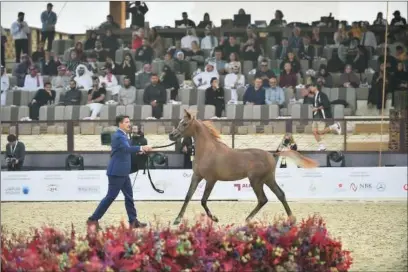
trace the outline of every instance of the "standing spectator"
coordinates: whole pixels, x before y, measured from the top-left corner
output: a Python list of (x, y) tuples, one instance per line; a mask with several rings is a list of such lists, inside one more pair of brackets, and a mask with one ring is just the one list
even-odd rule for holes
[(245, 92), (244, 95), (243, 100), (243, 104), (246, 105), (264, 105), (265, 103), (265, 90), (262, 86), (262, 79), (260, 78), (256, 78), (255, 81), (254, 86), (249, 86)]
[(105, 103), (106, 94), (106, 90), (104, 86), (100, 86), (100, 82), (98, 77), (94, 76), (92, 78), (93, 84), (92, 88), (88, 92), (88, 100), (87, 105), (90, 109), (91, 110), (91, 114), (90, 119), (95, 119), (99, 114), (102, 108), (102, 107)]
[(292, 103), (296, 102), (295, 95), (295, 90), (297, 83), (297, 78), (296, 73), (293, 72), (291, 64), (287, 61), (284, 65), (284, 71), (280, 74), (279, 85), (282, 88), (288, 89), (290, 93), (289, 98)]
[(383, 18), (383, 14), (382, 12), (378, 12), (376, 19), (373, 23), (373, 25), (381, 25), (383, 26), (387, 25), (387, 20)]
[(275, 18), (270, 21), (269, 26), (269, 27), (278, 26), (286, 26), (287, 23), (286, 20), (283, 20), (284, 16), (281, 10), (276, 10), (275, 13)]
[(367, 47), (368, 47), (371, 53), (374, 53), (375, 48), (377, 48), (377, 41), (374, 33), (367, 28), (368, 26), (367, 24), (363, 24), (362, 28), (362, 32), (363, 32), (361, 40), (360, 45)]
[(276, 58), (281, 60), (285, 58), (289, 52), (292, 52), (292, 48), (289, 46), (289, 42), (287, 38), (285, 37), (283, 37), (281, 43), (282, 44), (278, 46), (276, 53)]
[(201, 49), (204, 50), (211, 50), (218, 46), (218, 41), (217, 37), (212, 34), (211, 27), (209, 27), (207, 26), (204, 31), (205, 36), (201, 41)]
[(5, 66), (1, 66), (1, 98), (0, 102), (1, 101), (0, 105), (2, 106), (6, 105), (7, 91), (8, 91), (10, 87), (9, 76), (8, 76), (4, 67)]
[(353, 34), (352, 35), (352, 37), (356, 38), (360, 40), (361, 40), (362, 32), (362, 30), (359, 23), (358, 22), (354, 22), (353, 21), (352, 26), (349, 33)]
[(357, 88), (360, 84), (360, 79), (357, 75), (357, 74), (353, 72), (352, 67), (351, 65), (346, 65), (344, 69), (344, 73), (340, 75), (340, 83), (341, 87), (350, 88)]
[(118, 68), (119, 71), (121, 75), (124, 75), (129, 78), (130, 82), (132, 86), (135, 86), (135, 81), (136, 67), (133, 59), (131, 54), (127, 52), (122, 63)]
[(182, 18), (184, 19), (176, 21), (175, 24), (176, 28), (180, 27), (185, 28), (191, 27), (192, 28), (196, 28), (196, 25), (192, 20), (188, 19), (188, 15), (187, 12), (183, 12), (182, 14)]
[(331, 131), (334, 131), (341, 135), (341, 128), (338, 122), (326, 128), (326, 122), (323, 120), (332, 118), (331, 105), (329, 100), (326, 94), (320, 91), (319, 90), (316, 85), (312, 84), (307, 89), (314, 94), (313, 113), (313, 118), (314, 120), (312, 126), (314, 136), (316, 140), (319, 144), (319, 151), (323, 151), (327, 149), (321, 141), (321, 136)]
[(294, 27), (293, 31), (293, 35), (289, 40), (289, 47), (294, 48), (300, 48), (300, 47), (302, 43), (301, 30), (299, 27)]
[(238, 100), (238, 98), (237, 89), (245, 86), (245, 77), (241, 72), (241, 66), (240, 62), (238, 62), (232, 66), (230, 70), (231, 72), (226, 75), (224, 80), (224, 84), (225, 88), (229, 88), (231, 91), (231, 101), (227, 102), (235, 104)]
[(184, 156), (184, 160), (183, 167), (185, 169), (192, 169), (192, 164), (194, 153), (194, 147), (193, 138), (188, 136), (185, 137), (184, 136), (181, 145), (181, 152), (182, 152)]
[(397, 66), (397, 72), (394, 73), (395, 85), (395, 90), (402, 90), (407, 91), (408, 89), (408, 72), (406, 67), (403, 62), (399, 62)]
[(195, 41), (199, 44), (199, 40), (197, 36), (196, 37), (195, 32), (194, 30), (190, 28), (191, 29), (187, 29), (186, 36), (184, 36), (181, 40), (181, 47), (182, 49), (187, 51), (191, 51), (192, 47), (192, 42)]
[(5, 66), (5, 48), (7, 40), (6, 33), (3, 28), (4, 27), (0, 26), (1, 38), (1, 57), (0, 55), (1, 60), (1, 64), (4, 68)]
[(268, 66), (268, 61), (265, 59), (263, 59), (260, 65), (260, 68), (256, 70), (255, 77), (257, 78), (261, 78), (263, 81), (263, 87), (268, 87), (269, 85), (269, 79), (276, 76), (275, 75), (274, 73)]
[(278, 86), (276, 77), (273, 77), (269, 79), (269, 86), (265, 88), (265, 104), (271, 105), (272, 104), (278, 105), (281, 108), (283, 108), (285, 100), (285, 97), (284, 92), (282, 88)]
[[(210, 15), (208, 13), (204, 13), (203, 17), (203, 21), (200, 22), (197, 27), (199, 29), (208, 29), (206, 28), (210, 29), (214, 27), (213, 23), (210, 19)], [(203, 47), (202, 49), (204, 49)]]
[(148, 40), (147, 39), (143, 39), (142, 46), (137, 49), (136, 52), (135, 57), (136, 61), (140, 61), (144, 63), (148, 63), (151, 64), (154, 56), (154, 52), (150, 45)]
[(319, 27), (315, 27), (312, 29), (312, 33), (311, 44), (313, 45), (324, 46), (325, 44), (324, 40), (320, 37), (320, 29)]
[(133, 32), (132, 37), (132, 49), (135, 51), (140, 48), (143, 44), (144, 35), (145, 33), (143, 28), (139, 28), (137, 31)]
[(17, 138), (14, 134), (10, 134), (7, 138), (5, 157), (7, 165), (8, 171), (20, 171), (22, 168), (24, 162), (25, 156), (25, 146), (23, 142), (17, 140)]
[(168, 65), (164, 65), (162, 73), (162, 79), (161, 81), (166, 90), (170, 90), (170, 99), (175, 101), (177, 99), (178, 93), (180, 86), (178, 79), (176, 75), (171, 69)]
[(137, 73), (136, 76), (137, 80), (136, 81), (136, 88), (139, 89), (145, 89), (151, 82), (152, 71), (152, 67), (151, 64), (144, 64), (143, 69), (143, 71)]
[(395, 10), (397, 11), (394, 11), (393, 15), (394, 17), (391, 21), (390, 25), (393, 26), (403, 26), (407, 24), (405, 18), (401, 17), (400, 11), (399, 10)]
[(339, 46), (342, 43), (346, 40), (347, 40), (348, 36), (345, 26), (342, 24), (340, 24), (337, 31), (334, 34), (334, 39), (335, 45)]
[(99, 29), (103, 30), (110, 29), (118, 29), (120, 28), (119, 24), (117, 24), (114, 20), (113, 16), (111, 15), (107, 15), (106, 20), (106, 21), (102, 23), (99, 27)]
[(97, 39), (97, 33), (94, 31), (90, 31), (88, 35), (89, 35), (87, 40), (85, 41), (84, 48), (85, 51), (89, 50), (93, 50), (95, 47), (95, 43)]
[(112, 31), (111, 29), (107, 29), (106, 31), (106, 35), (102, 43), (103, 48), (108, 52), (108, 56), (112, 58), (114, 61), (116, 51), (119, 47), (119, 45), (118, 41), (116, 37), (112, 35)]
[(163, 41), (158, 33), (156, 28), (154, 26), (149, 33), (149, 42), (154, 51), (154, 56), (155, 58), (159, 58), (163, 56), (164, 52), (164, 45)]
[(73, 105), (79, 106), (81, 101), (82, 94), (79, 90), (76, 85), (76, 81), (73, 79), (72, 78), (69, 82), (69, 90), (66, 92), (64, 94), (60, 102), (59, 101), (59, 105), (69, 106), (70, 105), (75, 106)]
[(123, 81), (123, 87), (119, 90), (118, 101), (119, 105), (124, 105), (124, 106), (133, 104), (135, 102), (136, 98), (136, 89), (135, 87), (131, 85), (131, 81), (129, 77), (126, 76)]
[(29, 105), (29, 116), (31, 120), (37, 120), (39, 119), (39, 115), (40, 107), (46, 105), (50, 105), (54, 103), (55, 101), (56, 96), (56, 92), (52, 89), (51, 83), (47, 82), (46, 81), (43, 88), (39, 89), (32, 100)]
[(385, 95), (386, 97), (389, 92), (392, 92), (392, 96), (393, 96), (394, 88), (393, 90), (394, 85), (393, 78), (388, 69), (386, 73), (385, 74), (384, 63), (380, 63), (380, 71), (375, 73), (373, 76), (369, 93), (367, 104), (371, 107), (371, 105), (375, 105), (378, 110), (380, 110), (385, 107), (385, 104), (383, 104), (383, 93), (384, 79), (385, 81)]
[(16, 63), (20, 63), (20, 60), (21, 52), (24, 54), (28, 54), (28, 35), (30, 32), (27, 22), (24, 21), (24, 16), (26, 15), (22, 12), (19, 12), (17, 21), (12, 24), (11, 27), (11, 34), (15, 42)]
[(43, 44), (47, 40), (48, 40), (47, 51), (49, 51), (50, 52), (52, 48), (52, 44), (55, 36), (55, 26), (57, 22), (57, 17), (56, 13), (52, 11), (53, 5), (54, 4), (48, 3), (47, 5), (47, 9), (41, 13), (42, 30), (41, 41)]
[(167, 93), (164, 87), (164, 86), (159, 83), (159, 78), (157, 74), (152, 74), (151, 79), (151, 84), (147, 86), (144, 92), (143, 99), (144, 103), (147, 105), (151, 105), (152, 107), (152, 114), (156, 119), (160, 119), (162, 117), (163, 113), (163, 106), (166, 102), (167, 98)]
[[(58, 73), (58, 75), (52, 78), (52, 81), (51, 81), (53, 89), (60, 92), (64, 90), (68, 87), (70, 82), (70, 78), (67, 76), (66, 75), (66, 67), (62, 65), (61, 65), (57, 67)], [(76, 88), (76, 84), (75, 82), (75, 86)], [(73, 80), (75, 81), (76, 80), (72, 79)]]
[(214, 77), (214, 78), (211, 79), (211, 87), (207, 88), (205, 92), (205, 104), (208, 105), (213, 105), (215, 108), (216, 115), (219, 119), (222, 115), (222, 113), (225, 108), (224, 89), (221, 87), (219, 87), (218, 79)]
[(131, 25), (132, 28), (139, 28), (139, 27), (143, 28), (145, 25), (145, 15), (148, 11), (149, 10), (145, 2), (142, 3), (141, 1), (135, 1), (133, 7), (131, 7), (132, 3), (130, 1), (126, 11), (132, 14)]
[(33, 53), (32, 54), (32, 61), (36, 64), (37, 64), (45, 58), (44, 42), (39, 42), (37, 46), (37, 50)]
[(23, 90), (32, 91), (38, 91), (39, 89), (43, 89), (44, 87), (43, 77), (39, 74), (37, 68), (34, 66), (32, 66), (28, 69), (30, 70), (30, 74), (25, 76), (24, 87), (23, 85)]

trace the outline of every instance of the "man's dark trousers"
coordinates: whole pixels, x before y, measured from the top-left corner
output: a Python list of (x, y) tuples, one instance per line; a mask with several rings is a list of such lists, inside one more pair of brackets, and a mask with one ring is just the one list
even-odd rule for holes
[(125, 198), (125, 207), (128, 215), (129, 223), (135, 222), (137, 215), (134, 203), (132, 186), (129, 176), (123, 177), (125, 176), (108, 176), (108, 191), (105, 197), (100, 203), (94, 213), (89, 219), (95, 221), (101, 219), (118, 195), (121, 190)]
[(41, 40), (44, 44), (45, 40), (48, 40), (47, 48), (48, 49), (46, 50), (50, 52), (52, 49), (52, 44), (54, 40), (55, 36), (55, 31), (42, 31)]

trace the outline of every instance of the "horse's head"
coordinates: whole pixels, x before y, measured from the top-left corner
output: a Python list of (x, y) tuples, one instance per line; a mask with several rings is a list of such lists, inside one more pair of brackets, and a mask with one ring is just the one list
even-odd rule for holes
[(193, 136), (194, 132), (194, 127), (195, 115), (191, 112), (187, 110), (184, 110), (185, 114), (183, 118), (179, 123), (177, 127), (169, 134), (169, 140), (172, 141), (176, 141), (182, 137)]

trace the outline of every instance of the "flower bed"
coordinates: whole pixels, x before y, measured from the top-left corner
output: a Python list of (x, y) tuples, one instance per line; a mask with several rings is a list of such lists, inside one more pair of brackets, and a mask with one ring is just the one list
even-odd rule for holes
[(1, 241), (2, 258), (1, 263), (2, 271), (68, 271), (72, 272), (93, 271), (172, 271), (294, 271), (348, 271), (353, 261), (349, 252), (342, 249), (342, 243), (329, 236), (324, 222), (320, 217), (314, 216), (295, 224), (282, 220), (277, 220), (273, 224), (255, 223), (240, 227), (231, 226), (217, 227), (203, 217), (191, 226), (183, 224), (175, 230), (168, 227), (163, 229), (129, 230), (123, 223), (118, 227), (111, 227), (99, 232), (89, 228), (86, 236), (77, 235), (73, 227), (70, 233), (47, 227), (35, 231), (29, 237), (22, 235), (8, 235), (2, 232)]

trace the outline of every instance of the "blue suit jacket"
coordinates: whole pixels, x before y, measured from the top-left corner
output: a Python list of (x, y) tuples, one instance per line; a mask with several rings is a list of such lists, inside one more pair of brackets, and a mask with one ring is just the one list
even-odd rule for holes
[(129, 141), (126, 134), (119, 129), (112, 135), (111, 144), (111, 158), (107, 170), (107, 176), (129, 176), (131, 169), (131, 154), (139, 152), (141, 150), (140, 146), (130, 146)]

